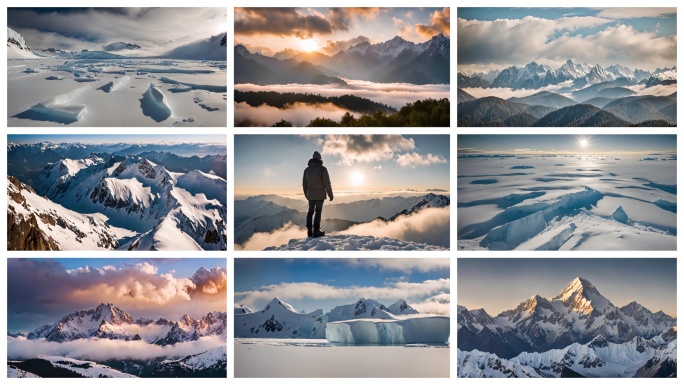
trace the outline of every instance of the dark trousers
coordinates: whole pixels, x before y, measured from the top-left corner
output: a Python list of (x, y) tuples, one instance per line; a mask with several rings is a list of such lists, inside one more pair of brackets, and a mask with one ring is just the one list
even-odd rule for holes
[(313, 218), (313, 227), (320, 227), (321, 220), (321, 216), (324, 200), (309, 200), (309, 207), (307, 215), (306, 222), (307, 227), (312, 226), (312, 217), (315, 211), (315, 218)]

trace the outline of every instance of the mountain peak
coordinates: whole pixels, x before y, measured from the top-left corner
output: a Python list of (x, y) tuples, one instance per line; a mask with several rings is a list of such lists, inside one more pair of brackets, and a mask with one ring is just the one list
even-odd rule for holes
[(601, 295), (594, 285), (584, 278), (577, 277), (570, 282), (570, 283), (559, 295), (554, 298), (556, 300), (560, 300), (573, 309), (585, 314), (589, 314), (595, 310), (604, 310), (610, 303), (606, 298)]

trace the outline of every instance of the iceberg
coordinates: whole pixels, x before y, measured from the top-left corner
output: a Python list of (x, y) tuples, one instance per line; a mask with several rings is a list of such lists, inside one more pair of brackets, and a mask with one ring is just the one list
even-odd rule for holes
[(448, 317), (438, 316), (431, 316), (395, 320), (373, 319), (362, 319), (326, 323), (326, 338), (330, 343), (351, 344), (371, 344), (386, 345), (428, 343), (435, 343), (444, 344), (448, 342), (450, 331), (450, 322)]

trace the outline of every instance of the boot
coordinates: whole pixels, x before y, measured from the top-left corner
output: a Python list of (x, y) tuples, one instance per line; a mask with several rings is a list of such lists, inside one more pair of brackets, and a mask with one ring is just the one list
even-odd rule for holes
[(313, 233), (312, 226), (307, 226), (307, 237), (313, 237)]
[(320, 228), (321, 227), (314, 227), (313, 233), (313, 237), (315, 238), (323, 236), (325, 236), (325, 232), (321, 231)]

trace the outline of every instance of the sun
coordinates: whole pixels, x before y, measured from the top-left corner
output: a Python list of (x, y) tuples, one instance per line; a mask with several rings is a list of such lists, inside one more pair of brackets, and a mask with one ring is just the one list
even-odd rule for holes
[(312, 52), (318, 49), (318, 42), (313, 39), (304, 39), (306, 40), (301, 40), (299, 43), (302, 50), (306, 52)]
[(365, 179), (365, 175), (363, 173), (356, 171), (357, 172), (352, 172), (349, 177), (350, 179), (351, 184), (355, 185), (353, 186), (358, 186), (362, 185)]
[(577, 142), (579, 149), (583, 151), (589, 149), (591, 144), (591, 137), (582, 135), (577, 137)]

